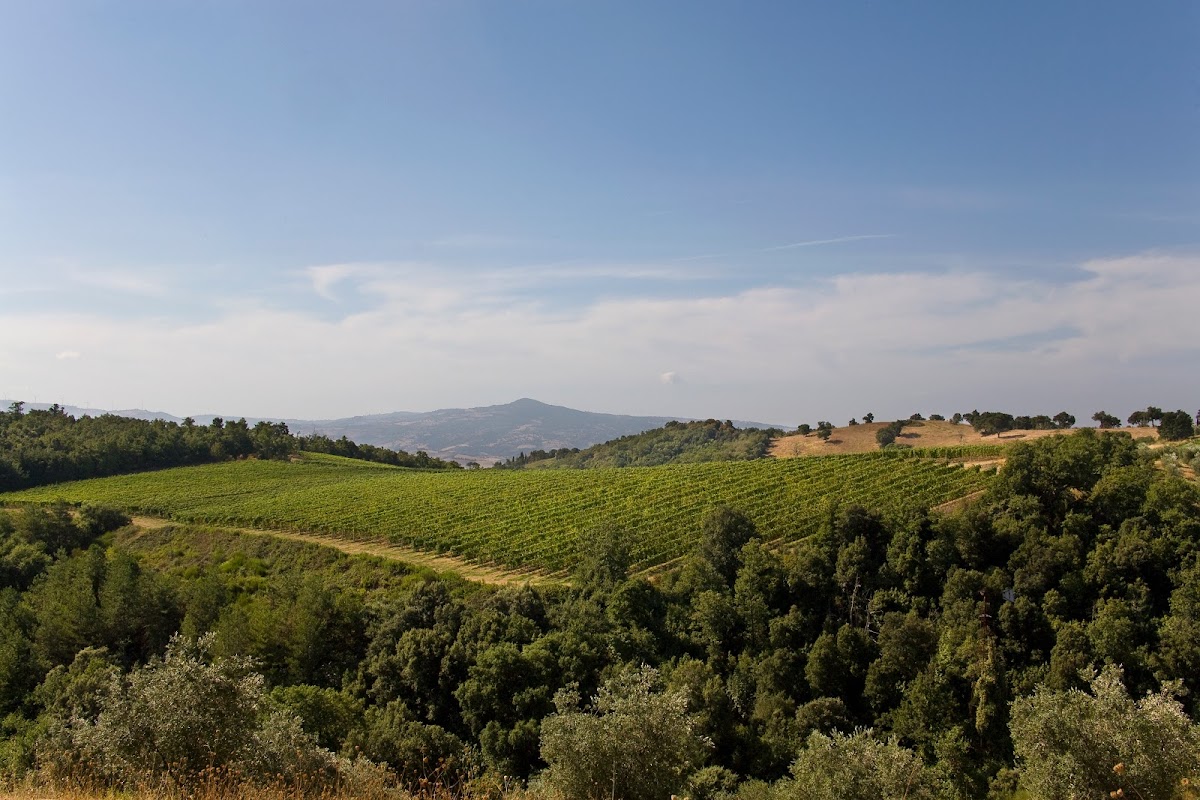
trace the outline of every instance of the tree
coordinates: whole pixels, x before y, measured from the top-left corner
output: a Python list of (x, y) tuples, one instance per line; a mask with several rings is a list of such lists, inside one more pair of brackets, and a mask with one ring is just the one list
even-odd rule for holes
[(950, 421), (954, 424), (960, 424), (963, 420), (963, 415), (959, 412), (955, 412), (952, 416)]
[(1074, 426), (1076, 420), (1074, 416), (1065, 411), (1061, 411), (1052, 418), (1056, 426), (1061, 429), (1068, 429)]
[(96, 777), (116, 785), (133, 785), (148, 778), (167, 775), (184, 784), (201, 776), (205, 768), (222, 768), (245, 776), (294, 780), (334, 769), (335, 759), (300, 728), (297, 718), (284, 714), (266, 701), (263, 677), (252, 672), (249, 658), (211, 659), (212, 636), (206, 636), (195, 642), (174, 638), (162, 660), (156, 659), (124, 676), (114, 673), (98, 699), (95, 718), (70, 717), (59, 721), (61, 735), (48, 743), (48, 750), (66, 749), (64, 761), (69, 765), (72, 755), (78, 760), (74, 767), (96, 772)]
[(699, 549), (700, 556), (709, 563), (728, 585), (732, 585), (740, 567), (739, 555), (742, 549), (757, 533), (754, 523), (743, 513), (727, 506), (722, 505), (715, 508), (703, 520)]
[(1109, 429), (1119, 427), (1120, 423), (1119, 418), (1104, 411), (1098, 411), (1093, 414), (1092, 419), (1097, 422), (1101, 429)]
[(1126, 692), (1120, 668), (1109, 665), (1091, 683), (1091, 694), (1076, 689), (1058, 693), (1041, 686), (1033, 695), (1013, 702), (1010, 727), (1022, 786), (1031, 796), (1048, 798), (1121, 796), (1125, 797), (1172, 798), (1184, 777), (1195, 780), (1200, 770), (1200, 726), (1193, 725), (1178, 702), (1165, 690), (1134, 701)]
[(1150, 425), (1151, 419), (1146, 411), (1134, 411), (1128, 417), (1127, 422), (1130, 426), (1143, 427)]
[(881, 449), (886, 447), (892, 444), (900, 434), (905, 424), (904, 421), (897, 420), (876, 431), (876, 439)]
[(856, 418), (851, 418), (848, 423), (848, 426), (856, 426), (859, 424)]
[(798, 426), (797, 431), (798, 434), (806, 436), (812, 432), (812, 426), (807, 423), (803, 423)]
[(920, 755), (892, 741), (884, 742), (874, 738), (870, 730), (859, 730), (850, 735), (835, 733), (831, 736), (815, 732), (809, 736), (791, 768), (792, 778), (778, 783), (770, 797), (782, 800), (875, 800), (882, 798), (909, 798), (913, 800), (930, 800), (955, 796), (950, 787), (937, 770), (923, 764)]
[(607, 800), (613, 796), (629, 800), (659, 800), (683, 789), (688, 775), (700, 766), (709, 743), (699, 735), (697, 722), (688, 712), (685, 692), (664, 692), (659, 690), (657, 670), (645, 666), (635, 671), (626, 672), (606, 681), (587, 708), (581, 709), (577, 689), (561, 690), (555, 697), (556, 713), (543, 720), (540, 753), (549, 766), (544, 779), (563, 796), (583, 800)]
[(1161, 414), (1160, 437), (1165, 440), (1178, 440), (1190, 438), (1194, 435), (1195, 431), (1191, 418), (1187, 413), (1181, 410)]
[(817, 429), (817, 435), (823, 442), (827, 442), (830, 438), (832, 434), (832, 427), (821, 427)]
[[(863, 415), (863, 420), (868, 424), (873, 422), (876, 416), (871, 412), (866, 413), (868, 414)], [(1200, 415), (1200, 412), (1197, 413)]]

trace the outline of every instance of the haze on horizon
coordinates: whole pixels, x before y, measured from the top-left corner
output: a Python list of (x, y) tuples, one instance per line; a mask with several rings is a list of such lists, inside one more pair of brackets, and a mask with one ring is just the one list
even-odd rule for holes
[(302, 4), (278, 1), (0, 3), (0, 397), (103, 407), (308, 419), (505, 403), (521, 396), (595, 412), (792, 422), (996, 408), (1016, 413), (1125, 413), (1148, 404), (1195, 411), (1200, 348), (1195, 322), (1200, 293), (1200, 7), (1190, 3), (914, 4), (441, 2)]

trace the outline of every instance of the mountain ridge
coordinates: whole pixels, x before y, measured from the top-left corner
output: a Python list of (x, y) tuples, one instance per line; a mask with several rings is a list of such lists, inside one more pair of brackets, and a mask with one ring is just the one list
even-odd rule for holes
[[(251, 426), (259, 421), (284, 422), (295, 435), (323, 435), (335, 439), (345, 436), (356, 442), (412, 452), (420, 450), (442, 459), (488, 464), (536, 449), (582, 448), (660, 427), (671, 421), (693, 421), (692, 417), (623, 415), (574, 409), (523, 397), (506, 404), (460, 408), (446, 408), (425, 412), (399, 411), (331, 419), (305, 419), (274, 417), (244, 417)], [(74, 416), (111, 414), (180, 423), (186, 419), (165, 412), (142, 409), (108, 410), (61, 405), (65, 412)], [(197, 424), (207, 425), (216, 417), (238, 419), (240, 415), (201, 414), (191, 417)], [(746, 421), (733, 421), (739, 427), (785, 427)], [(46, 409), (48, 403), (26, 403), (27, 408)], [(2, 400), (5, 409), (12, 401)]]

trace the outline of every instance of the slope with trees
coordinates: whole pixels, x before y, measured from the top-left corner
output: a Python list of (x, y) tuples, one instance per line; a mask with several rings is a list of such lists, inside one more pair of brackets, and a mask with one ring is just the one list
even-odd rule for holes
[[(0, 589), (0, 770), (13, 778), (68, 769), (106, 786), (135, 786), (168, 768), (145, 753), (173, 744), (158, 733), (173, 724), (235, 726), (228, 752), (182, 750), (173, 779), (187, 785), (193, 764), (207, 759), (242, 775), (329, 775), (331, 783), (363, 772), (416, 789), (432, 778), (450, 787), (483, 770), (486, 787), (541, 776), (537, 796), (668, 796), (763, 798), (982, 798), (1100, 796), (1185, 797), (1200, 776), (1200, 731), (1194, 723), (1200, 679), (1200, 487), (1155, 465), (1128, 435), (1086, 431), (1012, 446), (1005, 466), (980, 502), (956, 512), (890, 519), (862, 506), (829, 507), (816, 535), (781, 550), (765, 546), (753, 521), (735, 508), (716, 508), (696, 529), (692, 554), (654, 583), (630, 573), (634, 540), (617, 526), (595, 529), (586, 537), (569, 586), (483, 588), (418, 573), (347, 567), (350, 557), (255, 537), (224, 536), (200, 548), (197, 529), (117, 536), (88, 549), (94, 534), (64, 529), (71, 517), (0, 517), (9, 537), (66, 542)], [(150, 690), (180, 674), (207, 675), (245, 701), (240, 717), (222, 703), (162, 704)], [(270, 765), (253, 762), (239, 743), (257, 738), (284, 743)]]

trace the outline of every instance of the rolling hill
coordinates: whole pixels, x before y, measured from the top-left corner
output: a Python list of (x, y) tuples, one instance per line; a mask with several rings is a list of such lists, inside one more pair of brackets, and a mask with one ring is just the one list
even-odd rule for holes
[[(671, 421), (689, 421), (687, 417), (637, 416), (582, 411), (524, 398), (506, 404), (468, 408), (452, 408), (423, 412), (400, 411), (335, 419), (246, 418), (251, 427), (260, 420), (286, 423), (293, 434), (302, 435), (320, 434), (336, 439), (344, 436), (358, 443), (414, 452), (423, 450), (434, 457), (466, 463), (470, 461), (489, 464), (532, 450), (582, 448), (660, 427)], [(99, 409), (66, 405), (63, 410), (72, 416), (114, 414), (142, 419), (157, 419), (181, 424), (183, 418), (162, 412), (134, 409), (109, 412)], [(199, 414), (192, 417), (197, 424), (208, 425), (217, 415)], [(735, 421), (737, 427), (772, 427), (763, 423)], [(47, 408), (47, 403), (29, 403), (28, 408)], [(240, 415), (220, 415), (227, 419), (237, 419)], [(0, 401), (5, 408), (12, 401)]]
[(859, 504), (892, 515), (949, 502), (987, 486), (991, 474), (894, 452), (813, 459), (777, 459), (586, 470), (458, 470), (442, 472), (417, 471), (322, 455), (307, 455), (292, 462), (245, 460), (79, 481), (0, 495), (0, 504), (53, 502), (98, 503), (138, 514), (194, 523), (320, 533), (349, 539), (383, 541), (480, 563), (550, 572), (571, 568), (583, 539), (600, 527), (611, 526), (628, 534), (635, 565), (646, 568), (686, 554), (698, 540), (704, 516), (720, 503), (742, 510), (753, 520), (764, 539), (792, 540), (814, 532), (829, 513), (828, 503)]

